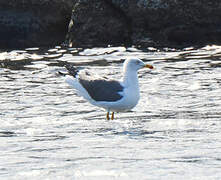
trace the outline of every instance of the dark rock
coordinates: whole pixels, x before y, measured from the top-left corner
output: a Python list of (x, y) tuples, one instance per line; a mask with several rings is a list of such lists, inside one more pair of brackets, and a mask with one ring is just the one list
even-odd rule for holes
[(75, 46), (89, 45), (96, 46), (112, 44), (133, 44), (147, 46), (151, 45), (174, 46), (182, 46), (206, 44), (219, 43), (221, 42), (221, 1), (213, 0), (208, 1), (206, 0), (78, 0), (73, 9), (72, 14), (72, 19), (67, 37), (68, 42), (73, 44)]
[(182, 46), (221, 43), (221, 1), (213, 0), (121, 0), (0, 0), (0, 48), (18, 48), (38, 46), (53, 46), (63, 43), (66, 38), (66, 43), (76, 46), (90, 46), (125, 45), (160, 46)]
[(0, 48), (18, 48), (38, 46), (51, 46), (55, 45), (60, 44), (64, 41), (71, 15), (71, 11), (74, 1), (70, 0), (64, 0), (66, 1), (58, 0), (9, 0), (1, 0), (0, 3)]
[(69, 32), (67, 38), (70, 44), (73, 44), (73, 46), (99, 46), (111, 44), (116, 44), (127, 43), (131, 42), (131, 28), (130, 21), (121, 10), (121, 9), (114, 6), (111, 2), (103, 0), (83, 0), (85, 1), (80, 0), (75, 5), (72, 12), (72, 19), (69, 28)]

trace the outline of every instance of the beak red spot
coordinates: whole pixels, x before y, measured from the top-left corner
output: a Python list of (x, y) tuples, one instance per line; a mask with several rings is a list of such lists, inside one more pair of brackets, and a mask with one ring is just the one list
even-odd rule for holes
[(151, 69), (155, 68), (151, 65), (147, 64), (146, 64), (144, 67)]

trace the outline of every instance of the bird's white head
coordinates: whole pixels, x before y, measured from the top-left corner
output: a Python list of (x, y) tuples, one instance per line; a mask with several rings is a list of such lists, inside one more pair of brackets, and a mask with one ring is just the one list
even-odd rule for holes
[(124, 63), (124, 67), (122, 68), (124, 68), (124, 72), (128, 70), (131, 71), (137, 71), (142, 68), (147, 67), (145, 68), (153, 69), (153, 66), (148, 64), (146, 64), (141, 60), (138, 58), (129, 58), (127, 59), (126, 59)]

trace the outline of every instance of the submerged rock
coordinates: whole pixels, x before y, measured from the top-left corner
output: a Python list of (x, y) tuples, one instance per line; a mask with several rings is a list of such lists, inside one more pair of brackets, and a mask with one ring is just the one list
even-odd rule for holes
[(21, 0), (1, 0), (0, 3), (0, 48), (15, 48), (39, 46), (50, 46), (60, 44), (64, 41), (70, 19), (72, 6), (75, 0)]
[(185, 46), (194, 44), (196, 45), (221, 42), (221, 23), (220, 19), (221, 15), (221, 1), (213, 0), (209, 1), (203, 0), (124, 0), (78, 0), (75, 4), (72, 11), (72, 16), (67, 37), (67, 41), (74, 46), (79, 46), (90, 45), (95, 46), (113, 44), (134, 44), (146, 46), (153, 45)]

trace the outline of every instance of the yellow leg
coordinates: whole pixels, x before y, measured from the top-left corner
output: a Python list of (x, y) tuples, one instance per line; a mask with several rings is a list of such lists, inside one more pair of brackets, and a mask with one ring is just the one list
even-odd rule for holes
[(107, 112), (106, 118), (108, 121), (109, 119), (110, 121), (109, 112)]
[(112, 121), (114, 118), (114, 112), (112, 112), (111, 119)]

